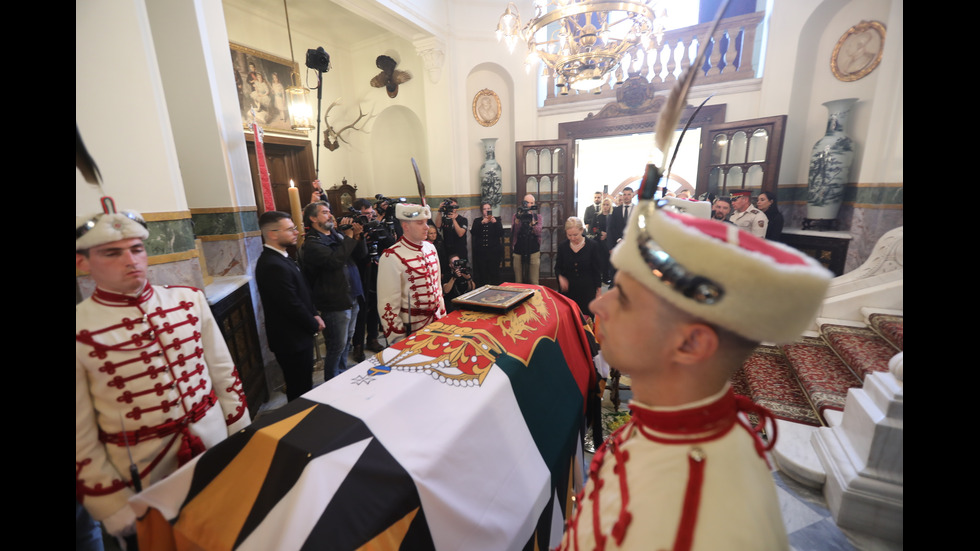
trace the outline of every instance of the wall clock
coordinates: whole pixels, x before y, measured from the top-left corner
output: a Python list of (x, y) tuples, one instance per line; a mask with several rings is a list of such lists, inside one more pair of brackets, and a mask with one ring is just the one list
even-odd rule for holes
[(831, 69), (835, 77), (842, 81), (848, 82), (857, 80), (871, 73), (877, 66), (881, 60), (886, 31), (884, 25), (877, 21), (862, 21), (845, 32), (837, 42), (831, 57)]

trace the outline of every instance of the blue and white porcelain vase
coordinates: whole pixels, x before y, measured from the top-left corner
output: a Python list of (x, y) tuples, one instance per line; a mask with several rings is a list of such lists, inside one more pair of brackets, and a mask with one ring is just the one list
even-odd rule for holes
[(814, 146), (811, 153), (808, 180), (807, 219), (811, 221), (834, 221), (838, 215), (854, 156), (853, 142), (844, 132), (852, 106), (858, 101), (855, 97), (822, 103), (828, 110), (828, 119), (826, 133)]
[(502, 170), (499, 164), (495, 159), (495, 143), (498, 138), (485, 138), (481, 140), (485, 150), (485, 160), (480, 169), (481, 188), (482, 202), (489, 203), (492, 207), (496, 208), (500, 206), (502, 198)]

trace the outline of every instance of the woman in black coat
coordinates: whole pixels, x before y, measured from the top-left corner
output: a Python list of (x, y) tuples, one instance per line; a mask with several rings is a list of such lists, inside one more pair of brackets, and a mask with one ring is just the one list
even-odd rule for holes
[(585, 230), (582, 218), (570, 217), (566, 222), (565, 227), (567, 240), (558, 245), (555, 266), (555, 273), (558, 278), (560, 292), (577, 303), (582, 313), (592, 316), (588, 306), (591, 301), (599, 296), (601, 281), (602, 258), (599, 250), (601, 245), (594, 241), (584, 237)]
[(775, 194), (771, 192), (763, 192), (758, 196), (757, 203), (757, 207), (765, 213), (768, 219), (768, 224), (765, 239), (781, 242), (784, 223), (784, 218), (778, 208)]

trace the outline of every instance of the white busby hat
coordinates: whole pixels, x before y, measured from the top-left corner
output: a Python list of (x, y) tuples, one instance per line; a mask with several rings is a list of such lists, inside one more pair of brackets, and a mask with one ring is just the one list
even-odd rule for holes
[(92, 247), (125, 239), (135, 238), (146, 239), (149, 234), (145, 221), (139, 213), (129, 210), (124, 210), (119, 212), (109, 213), (101, 213), (86, 217), (76, 217), (76, 251), (84, 250)]
[(405, 203), (397, 203), (395, 206), (395, 214), (397, 219), (402, 220), (409, 221), (421, 219), (431, 219), (431, 207), (417, 204)]
[(690, 314), (756, 342), (786, 343), (795, 340), (812, 322), (825, 296), (832, 274), (813, 259), (787, 246), (751, 235), (730, 224), (660, 209), (657, 201), (643, 201), (630, 218), (626, 235), (612, 253), (611, 261), (616, 268), (627, 273), (663, 299)]

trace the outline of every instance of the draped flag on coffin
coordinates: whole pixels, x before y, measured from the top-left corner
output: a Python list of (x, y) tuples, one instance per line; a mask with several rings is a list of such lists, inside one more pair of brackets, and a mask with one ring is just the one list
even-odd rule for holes
[(547, 549), (559, 543), (570, 496), (580, 488), (585, 395), (595, 382), (589, 345), (576, 305), (545, 287), (513, 285), (537, 290), (532, 298), (504, 315), (458, 310), (257, 421), (132, 500), (142, 515), (139, 528), (140, 549), (242, 549), (421, 549), (460, 550)]

